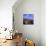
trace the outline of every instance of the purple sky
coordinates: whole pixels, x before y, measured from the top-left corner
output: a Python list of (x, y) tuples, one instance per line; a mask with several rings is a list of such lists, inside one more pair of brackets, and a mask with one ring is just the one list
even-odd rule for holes
[(27, 19), (32, 20), (33, 18), (33, 14), (24, 14), (23, 17), (23, 19)]

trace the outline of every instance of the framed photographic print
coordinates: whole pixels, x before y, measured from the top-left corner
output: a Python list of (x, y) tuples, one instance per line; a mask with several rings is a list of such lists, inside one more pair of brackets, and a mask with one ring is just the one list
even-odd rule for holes
[(23, 24), (27, 25), (31, 25), (34, 24), (34, 18), (33, 14), (23, 14)]

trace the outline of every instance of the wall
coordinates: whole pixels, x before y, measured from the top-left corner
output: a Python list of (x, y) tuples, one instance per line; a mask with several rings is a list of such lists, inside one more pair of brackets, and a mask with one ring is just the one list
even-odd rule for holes
[[(16, 3), (13, 7), (14, 21), (15, 19), (14, 25), (15, 23), (15, 30), (18, 30), (18, 32), (22, 32), (25, 39), (26, 38), (36, 41), (35, 42), (36, 46), (41, 46), (41, 33), (40, 35), (41, 31), (41, 25), (40, 20), (41, 22), (40, 18), (41, 20), (40, 16), (41, 18), (41, 1), (39, 0), (23, 0), (22, 2), (21, 1), (21, 0), (17, 2), (21, 2), (20, 3)], [(34, 24), (32, 25), (23, 25), (23, 14), (26, 13), (30, 13), (34, 14)]]
[(43, 0), (42, 0), (41, 4), (42, 2), (41, 8), (42, 6), (41, 11), (42, 14), (41, 15), (41, 36), (42, 40), (41, 38), (42, 42), (42, 46), (46, 46), (46, 0), (43, 1)]
[(12, 29), (12, 8), (13, 4), (17, 1), (15, 0), (0, 0), (0, 27), (6, 27), (10, 29)]

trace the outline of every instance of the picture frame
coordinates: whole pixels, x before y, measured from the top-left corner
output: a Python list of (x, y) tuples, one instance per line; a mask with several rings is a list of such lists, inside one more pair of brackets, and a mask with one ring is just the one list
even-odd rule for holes
[(30, 25), (34, 24), (34, 15), (32, 14), (23, 14), (23, 24), (26, 25)]

